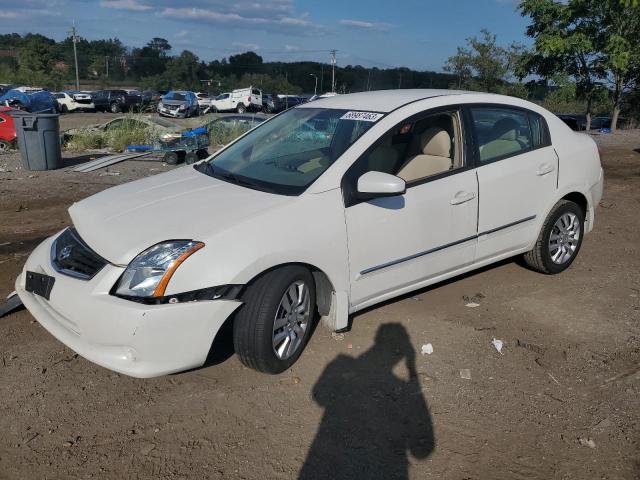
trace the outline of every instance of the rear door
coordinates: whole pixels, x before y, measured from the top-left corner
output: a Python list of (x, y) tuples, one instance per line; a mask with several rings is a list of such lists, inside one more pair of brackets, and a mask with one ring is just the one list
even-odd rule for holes
[(476, 263), (518, 251), (537, 238), (540, 219), (557, 188), (558, 158), (551, 144), (546, 123), (540, 115), (524, 109), (502, 105), (469, 106), (473, 126), (479, 190), (478, 237), (476, 252)]

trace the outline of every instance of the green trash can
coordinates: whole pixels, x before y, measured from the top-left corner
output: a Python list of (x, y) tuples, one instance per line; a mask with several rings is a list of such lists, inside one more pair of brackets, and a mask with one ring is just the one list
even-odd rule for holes
[(59, 126), (59, 114), (35, 114), (24, 112), (11, 112), (14, 121), (19, 149), (21, 153), (23, 167), (27, 170), (52, 170), (62, 167)]

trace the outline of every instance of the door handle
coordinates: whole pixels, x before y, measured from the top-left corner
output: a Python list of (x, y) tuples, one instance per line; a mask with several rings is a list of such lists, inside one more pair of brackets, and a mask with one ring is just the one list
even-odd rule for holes
[(464, 203), (469, 201), (475, 198), (477, 193), (473, 192), (471, 192), (461, 191), (456, 194), (454, 198), (450, 200), (451, 205), (456, 205)]
[(535, 173), (539, 176), (542, 176), (552, 172), (555, 170), (555, 166), (546, 163), (539, 165), (537, 172)]

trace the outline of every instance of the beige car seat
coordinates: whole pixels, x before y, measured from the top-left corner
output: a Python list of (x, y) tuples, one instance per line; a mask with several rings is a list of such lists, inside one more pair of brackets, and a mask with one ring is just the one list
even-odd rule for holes
[(480, 147), (480, 160), (484, 161), (504, 156), (516, 152), (524, 150), (527, 146), (518, 136), (519, 125), (516, 121), (512, 119), (505, 118), (498, 121), (493, 127), (493, 140)]
[(445, 129), (433, 127), (426, 130), (420, 137), (420, 149), (422, 153), (409, 158), (401, 168), (397, 175), (402, 178), (407, 182), (430, 176), (450, 170), (452, 168), (451, 149), (451, 139), (449, 134)]

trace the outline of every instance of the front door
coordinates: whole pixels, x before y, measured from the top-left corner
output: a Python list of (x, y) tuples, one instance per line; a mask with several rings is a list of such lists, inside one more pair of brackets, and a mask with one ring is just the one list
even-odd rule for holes
[[(345, 177), (345, 212), (348, 238), (352, 309), (362, 308), (410, 290), (473, 262), (475, 250), (477, 227), (478, 186), (475, 172), (467, 164), (462, 146), (462, 128), (459, 112), (455, 111), (428, 112), (397, 126), (385, 135), (355, 163)], [(367, 171), (373, 170), (397, 175), (406, 180), (407, 188), (405, 195), (364, 201), (356, 199), (357, 178)]]

